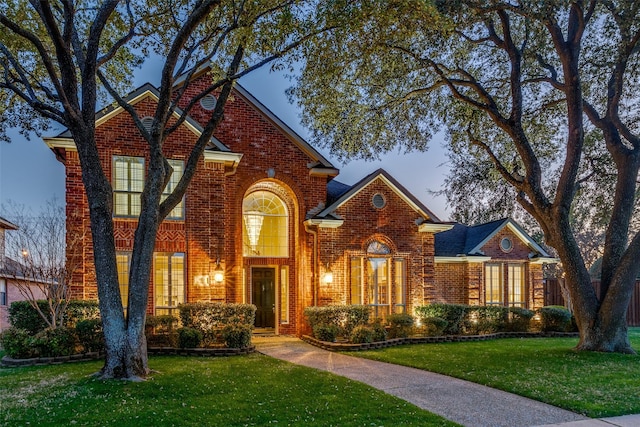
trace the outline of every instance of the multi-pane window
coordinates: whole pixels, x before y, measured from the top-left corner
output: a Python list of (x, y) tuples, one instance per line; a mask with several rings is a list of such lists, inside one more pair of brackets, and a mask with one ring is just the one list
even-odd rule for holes
[(349, 258), (350, 304), (367, 304), (373, 308), (373, 316), (382, 317), (390, 313), (391, 306), (395, 312), (404, 312), (406, 308), (406, 280), (407, 275), (406, 260), (402, 258), (391, 258), (392, 251), (388, 246), (380, 242), (374, 241), (367, 248), (367, 256), (353, 256)]
[(395, 310), (396, 313), (404, 313), (406, 310), (406, 263), (404, 259), (394, 259), (394, 266), (395, 272), (394, 276)]
[(6, 306), (7, 304), (7, 293), (6, 280), (4, 279), (0, 279), (0, 306)]
[[(168, 160), (169, 164), (174, 169), (167, 184), (163, 192), (162, 196), (161, 201), (164, 201), (174, 190), (181, 178), (184, 172), (184, 162), (180, 160)], [(169, 219), (180, 219), (184, 218), (184, 201), (182, 200), (172, 210), (167, 217)]]
[(154, 258), (155, 309), (156, 315), (169, 314), (176, 314), (178, 305), (185, 302), (185, 257), (184, 253), (155, 253)]
[(508, 264), (508, 296), (509, 306), (518, 307), (525, 307), (525, 286), (523, 266), (519, 264)]
[(512, 264), (493, 263), (485, 265), (485, 305), (506, 305), (514, 307), (526, 307), (526, 299), (524, 271), (524, 264)]
[(485, 267), (485, 305), (503, 305), (503, 293), (502, 270), (502, 264), (487, 264)]
[(129, 276), (130, 271), (131, 253), (121, 253), (116, 253), (116, 260), (120, 293), (124, 310), (126, 311), (128, 307)]
[(141, 196), (144, 186), (144, 159), (139, 157), (114, 156), (113, 161), (113, 179), (114, 215), (125, 217), (136, 217), (140, 215), (141, 201)]
[(284, 202), (276, 195), (267, 191), (257, 191), (248, 195), (243, 202), (243, 255), (249, 257), (288, 257), (288, 211)]

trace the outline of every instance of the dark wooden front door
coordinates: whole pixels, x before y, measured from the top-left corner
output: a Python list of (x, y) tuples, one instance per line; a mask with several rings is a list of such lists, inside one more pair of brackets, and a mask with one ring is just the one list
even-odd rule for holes
[(255, 326), (259, 328), (275, 328), (275, 268), (252, 268), (252, 302), (257, 308), (256, 313)]

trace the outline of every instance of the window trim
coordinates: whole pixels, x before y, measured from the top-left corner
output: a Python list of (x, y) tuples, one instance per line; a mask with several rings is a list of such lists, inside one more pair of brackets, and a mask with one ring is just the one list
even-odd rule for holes
[[(134, 156), (130, 156), (114, 155), (112, 158), (112, 180), (111, 178), (113, 194), (113, 217), (120, 218), (139, 218), (140, 212), (134, 213), (132, 207), (133, 207), (132, 198), (136, 197), (140, 198), (144, 189), (144, 181), (146, 172), (145, 165), (145, 161), (144, 157)], [(143, 182), (141, 191), (135, 191), (131, 189), (132, 185), (132, 173), (131, 166), (135, 161), (142, 166), (142, 176)], [(116, 177), (117, 172), (117, 162), (122, 159), (128, 163), (126, 183), (127, 189), (119, 189), (117, 185), (118, 181)], [(126, 214), (122, 214), (118, 213), (118, 206), (122, 206), (116, 202), (118, 195), (126, 195)], [(141, 200), (139, 204), (139, 209), (141, 209)]]
[(7, 306), (8, 301), (8, 297), (7, 282), (5, 278), (0, 278), (0, 306)]
[[(187, 279), (186, 281), (187, 266), (186, 253), (182, 252), (154, 252), (153, 255), (153, 309), (155, 314), (158, 314), (158, 310), (167, 311), (169, 315), (175, 313), (178, 309), (179, 304), (186, 302), (187, 298)], [(177, 299), (182, 301), (177, 301), (175, 305), (157, 305), (158, 292), (157, 291), (159, 284), (156, 280), (157, 268), (156, 269), (157, 256), (167, 256), (168, 260), (168, 268), (167, 277), (169, 280), (168, 287), (169, 295), (173, 294), (171, 291), (174, 286), (181, 286), (182, 290), (181, 299), (179, 295)], [(172, 275), (172, 258), (175, 256), (182, 256), (182, 283), (177, 285), (172, 284), (173, 273)], [(164, 282), (161, 286), (165, 286)]]

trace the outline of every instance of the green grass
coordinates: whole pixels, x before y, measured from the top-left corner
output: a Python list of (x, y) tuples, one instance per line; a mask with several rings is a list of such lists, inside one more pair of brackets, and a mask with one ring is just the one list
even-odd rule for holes
[(291, 425), (342, 426), (394, 426), (399, 425), (450, 426), (454, 424), (404, 401), (360, 383), (330, 374), (280, 361), (258, 354), (227, 358), (202, 358), (171, 356), (150, 358), (150, 367), (158, 372), (145, 382), (103, 381), (90, 376), (101, 368), (102, 362), (88, 362), (42, 367), (0, 369), (0, 426), (83, 426), (215, 426)]
[[(527, 338), (523, 339), (505, 339), (477, 342), (431, 344), (404, 346), (372, 351), (349, 353), (358, 356), (428, 370), (486, 385), (528, 397), (593, 417), (601, 417), (640, 413), (640, 356), (615, 354), (576, 352), (571, 349), (577, 344), (577, 338)], [(640, 349), (640, 328), (630, 328), (630, 340), (635, 349)]]

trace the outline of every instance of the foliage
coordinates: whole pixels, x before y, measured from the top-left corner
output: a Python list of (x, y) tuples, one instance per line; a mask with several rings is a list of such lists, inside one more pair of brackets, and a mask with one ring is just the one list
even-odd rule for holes
[[(5, 273), (9, 274), (23, 299), (29, 303), (48, 328), (54, 328), (64, 325), (74, 327), (63, 317), (68, 313), (67, 306), (70, 302), (67, 293), (69, 283), (74, 272), (82, 262), (79, 251), (83, 239), (82, 232), (72, 231), (66, 232), (65, 220), (68, 215), (70, 220), (74, 217), (73, 211), (66, 212), (64, 205), (54, 198), (46, 203), (39, 212), (35, 213), (18, 204), (10, 202), (2, 207), (10, 218), (19, 227), (7, 236), (6, 253), (15, 261)], [(46, 304), (37, 303), (38, 300), (45, 300)], [(2, 125), (0, 125), (0, 135), (2, 132)]]
[(84, 319), (78, 321), (75, 326), (75, 331), (79, 341), (85, 352), (99, 352), (104, 351), (105, 347), (102, 323), (101, 319)]
[(98, 301), (92, 300), (70, 300), (67, 305), (64, 312), (64, 324), (68, 327), (75, 327), (78, 322), (85, 320), (100, 320), (100, 315)]
[(389, 326), (389, 338), (404, 338), (408, 337), (411, 333), (413, 328), (414, 322), (414, 317), (407, 313), (395, 313), (387, 316), (386, 320)]
[(447, 320), (437, 317), (421, 317), (422, 329), (425, 335), (430, 336), (442, 336), (448, 324)]
[(375, 319), (373, 323), (369, 324), (373, 332), (373, 338), (374, 342), (386, 341), (388, 337), (388, 333), (381, 319)]
[(569, 330), (571, 326), (571, 320), (572, 316), (570, 311), (564, 307), (558, 306), (547, 306), (539, 309), (538, 312), (540, 314), (541, 330), (544, 332), (549, 332), (553, 331), (560, 332), (564, 332)]
[(369, 343), (374, 342), (374, 331), (372, 327), (367, 325), (359, 325), (354, 328), (349, 336), (349, 341), (352, 343)]
[[(640, 401), (628, 397), (640, 395), (640, 382), (629, 380), (640, 376), (640, 356), (592, 352), (594, 353), (577, 352), (573, 350), (578, 340), (574, 338), (541, 338), (519, 339), (514, 338), (474, 342), (410, 345), (354, 353), (353, 355), (416, 368), (464, 379), (537, 400), (594, 418), (640, 413)], [(629, 328), (630, 341), (634, 347), (640, 348), (640, 328)]]
[(316, 323), (312, 328), (314, 337), (321, 341), (331, 342), (335, 342), (340, 330), (338, 326), (334, 324), (330, 324)]
[[(537, 222), (546, 244), (554, 248), (561, 260), (581, 336), (580, 350), (632, 352), (625, 334), (625, 313), (636, 276), (640, 273), (640, 234), (637, 230), (638, 176), (640, 169), (640, 131), (638, 90), (640, 79), (640, 4), (626, 1), (594, 2), (557, 1), (527, 2), (461, 0), (454, 2), (402, 1), (356, 2), (344, 18), (345, 25), (312, 41), (299, 83), (289, 94), (302, 105), (303, 121), (312, 130), (313, 138), (345, 156), (372, 158), (397, 147), (423, 150), (434, 133), (444, 127), (451, 159), (451, 174), (444, 190), (459, 219), (474, 220), (516, 214), (514, 204)], [(592, 247), (604, 239), (602, 289), (598, 296), (591, 287), (587, 267), (599, 250)], [(581, 236), (582, 230), (595, 230), (592, 236)]]
[(31, 335), (28, 330), (12, 327), (7, 329), (0, 334), (0, 343), (3, 349), (7, 354), (9, 356), (15, 359), (29, 358), (34, 356), (34, 350), (31, 344)]
[(234, 323), (236, 324), (229, 324), (224, 327), (222, 331), (222, 336), (228, 348), (248, 348), (251, 344), (252, 330), (252, 326), (244, 324)]
[(525, 332), (530, 330), (531, 319), (534, 317), (535, 313), (534, 311), (518, 307), (508, 308), (509, 314), (509, 319), (506, 326), (506, 330), (512, 332)]
[(178, 329), (178, 346), (181, 348), (196, 348), (200, 346), (202, 342), (203, 338), (203, 333), (199, 330), (194, 328), (188, 327), (183, 327)]
[(356, 326), (368, 324), (371, 311), (370, 307), (363, 305), (338, 305), (334, 306), (327, 306), (307, 307), (304, 311), (304, 315), (313, 331), (316, 325), (335, 325), (338, 329), (338, 335), (343, 336), (349, 336), (351, 332)]
[(172, 315), (151, 315), (146, 317), (145, 326), (149, 331), (149, 333), (159, 333), (164, 332), (164, 333), (173, 331), (175, 327), (179, 324), (179, 319)]
[[(9, 313), (9, 321), (13, 327), (26, 330), (32, 335), (44, 330), (48, 326), (45, 321), (33, 307), (29, 301), (15, 301), (11, 303), (8, 311)], [(44, 300), (37, 300), (36, 304), (40, 307), (40, 311), (45, 312), (48, 310), (48, 302)]]
[(48, 357), (65, 356), (73, 354), (75, 352), (76, 342), (76, 337), (74, 329), (63, 327), (59, 327), (54, 329), (46, 329), (35, 334), (31, 339), (30, 345), (36, 352), (39, 357)]
[(446, 335), (457, 335), (462, 333), (464, 329), (465, 319), (469, 306), (457, 304), (447, 304), (435, 303), (423, 306), (419, 306), (415, 308), (416, 315), (420, 318), (422, 324), (425, 324), (425, 320), (428, 318), (440, 318), (445, 320), (447, 324), (443, 332)]
[(172, 356), (150, 356), (149, 364), (153, 371), (153, 380), (140, 382), (123, 382), (103, 381), (92, 375), (102, 366), (99, 361), (2, 370), (0, 385), (6, 396), (0, 408), (0, 417), (4, 426), (28, 426), (115, 425), (125, 427), (149, 425), (164, 427), (178, 424), (185, 427), (212, 426), (268, 425), (277, 420), (279, 425), (334, 426), (402, 425), (407, 426), (452, 426), (456, 424), (421, 409), (403, 400), (359, 382), (326, 372), (285, 362), (256, 353), (248, 356), (220, 358)]
[(182, 326), (196, 328), (204, 331), (209, 329), (222, 327), (229, 323), (240, 323), (250, 325), (254, 325), (256, 306), (251, 304), (221, 303), (199, 302), (194, 303), (179, 304), (179, 310)]

